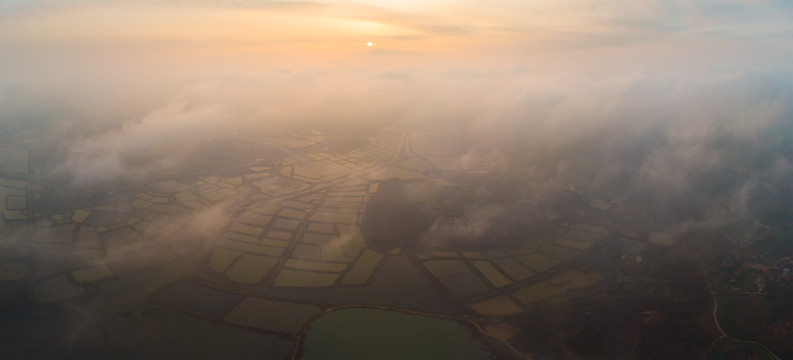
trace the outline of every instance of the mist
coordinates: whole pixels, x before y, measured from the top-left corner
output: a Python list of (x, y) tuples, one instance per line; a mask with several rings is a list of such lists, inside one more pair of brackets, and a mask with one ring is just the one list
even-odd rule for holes
[[(739, 2), (697, 9), (654, 5), (638, 6), (609, 13), (607, 8), (591, 11), (588, 7), (571, 1), (584, 16), (576, 21), (616, 29), (616, 19), (662, 10), (668, 20), (686, 19), (673, 30), (652, 28), (653, 24), (634, 24), (648, 32), (622, 44), (601, 44), (592, 40), (608, 36), (600, 33), (575, 35), (589, 44), (541, 40), (535, 51), (525, 52), (526, 36), (508, 37), (510, 42), (484, 58), (474, 53), (491, 37), (477, 21), (466, 33), (433, 35), (457, 45), (442, 56), (419, 39), (420, 51), (388, 49), (409, 40), (358, 51), (345, 45), (341, 54), (325, 49), (318, 61), (307, 61), (302, 52), (309, 44), (291, 50), (296, 61), (285, 59), (279, 44), (248, 45), (240, 50), (178, 39), (181, 30), (172, 30), (171, 46), (157, 38), (130, 38), (124, 24), (109, 28), (103, 36), (89, 36), (79, 27), (58, 35), (30, 30), (20, 19), (55, 19), (54, 27), (81, 18), (111, 20), (127, 7), (138, 14), (131, 26), (155, 9), (123, 2), (106, 7), (90, 2), (75, 2), (75, 7), (24, 4), (4, 8), (7, 23), (3, 38), (0, 122), (4, 128), (32, 130), (58, 158), (46, 171), (74, 176), (78, 185), (168, 169), (192, 156), (196, 145), (227, 132), (250, 132), (275, 137), (294, 129), (322, 131), (341, 141), (362, 142), (384, 123), (424, 127), (449, 126), (464, 135), (468, 147), (481, 151), (509, 152), (548, 173), (547, 166), (566, 167), (565, 161), (610, 162), (613, 168), (647, 186), (676, 191), (690, 188), (691, 172), (741, 165), (740, 154), (763, 152), (762, 146), (775, 149), (767, 164), (755, 164), (769, 170), (790, 162), (790, 146), (772, 146), (769, 137), (785, 135), (791, 119), (791, 68), (778, 60), (789, 58), (790, 50), (775, 45), (791, 43), (773, 35), (751, 43), (765, 46), (761, 52), (746, 51), (747, 40), (734, 34), (702, 33), (675, 43), (674, 34), (715, 25), (743, 32), (747, 25), (737, 13), (750, 7)], [(265, 18), (277, 15), (300, 18), (297, 9), (255, 9)], [(687, 42), (710, 37), (718, 51), (694, 51)], [(251, 3), (229, 8), (222, 2), (214, 4), (219, 16), (236, 16)], [(791, 24), (771, 17), (766, 31), (782, 36)], [(198, 1), (185, 10), (202, 15), (213, 7)], [(337, 7), (359, 15), (379, 12), (346, 4)], [(664, 56), (697, 57), (709, 63), (668, 61)], [(171, 29), (163, 15), (157, 15), (151, 26)], [(381, 9), (379, 15), (400, 22), (396, 9), (393, 14)], [(312, 15), (327, 6), (308, 6)], [(762, 60), (746, 59), (749, 54), (766, 56)], [(506, 16), (496, 6), (493, 17)], [(726, 141), (735, 143), (726, 149), (718, 146)], [(747, 16), (764, 16), (752, 9)], [(166, 14), (180, 5), (168, 5)], [(696, 11), (713, 10), (710, 16)]]
[[(607, 299), (609, 309), (635, 309), (618, 302), (636, 301), (637, 313), (609, 315), (632, 327), (626, 333), (644, 335), (645, 315), (656, 311), (669, 329), (713, 316), (717, 330), (696, 322), (698, 345), (680, 352), (643, 352), (638, 339), (630, 356), (701, 357), (725, 339), (761, 341), (777, 354), (791, 355), (790, 343), (766, 334), (723, 330), (713, 305), (721, 294), (768, 295), (759, 284), (764, 273), (738, 274), (749, 269), (786, 269), (793, 205), (793, 7), (781, 0), (594, 2), (580, 0), (515, 2), (311, 1), (31, 1), (10, 1), (0, 5), (0, 245), (0, 270), (24, 264), (25, 271), (2, 272), (19, 304), (35, 309), (46, 286), (81, 295), (52, 302), (75, 314), (91, 314), (92, 320), (44, 355), (69, 354), (64, 348), (91, 349), (80, 337), (97, 338), (101, 328), (118, 326), (103, 313), (134, 313), (144, 322), (152, 307), (233, 326), (235, 331), (261, 330), (280, 354), (301, 355), (310, 322), (348, 305), (411, 311), (468, 324), (496, 354), (518, 357), (618, 357), (617, 349), (569, 350), (584, 331), (593, 308), (578, 309), (580, 298)], [(304, 305), (281, 324), (238, 322), (231, 314), (251, 299)], [(562, 348), (537, 346), (553, 342), (526, 324), (542, 323), (565, 339)], [(80, 282), (74, 273), (88, 269), (103, 269), (101, 280)], [(118, 342), (125, 347), (152, 340), (144, 335)], [(497, 328), (515, 330), (505, 340), (487, 332)], [(221, 305), (204, 305), (198, 290)], [(548, 326), (542, 314), (562, 314)], [(734, 254), (755, 252), (752, 262)], [(743, 270), (723, 269), (746, 260)], [(415, 291), (428, 300), (407, 300)], [(673, 300), (664, 297), (675, 292), (686, 293)], [(769, 304), (788, 295), (772, 294)]]
[[(18, 90), (3, 108), (2, 119), (13, 119), (15, 113), (24, 112), (39, 119), (3, 121), (4, 127), (31, 131), (44, 142), (37, 146), (51, 153), (42, 172), (72, 177), (74, 186), (93, 186), (106, 182), (135, 179), (176, 170), (187, 164), (205, 162), (219, 138), (233, 134), (254, 134), (271, 140), (293, 131), (318, 131), (334, 139), (336, 148), (365, 143), (381, 126), (394, 124), (418, 128), (447, 128), (464, 142), (458, 155), (462, 161), (473, 153), (486, 157), (513, 181), (530, 182), (529, 191), (540, 192), (547, 185), (616, 193), (628, 188), (668, 195), (706, 189), (709, 185), (696, 182), (733, 169), (747, 169), (746, 175), (715, 191), (736, 209), (748, 207), (746, 195), (764, 183), (783, 184), (791, 175), (793, 148), (788, 137), (792, 130), (793, 77), (757, 69), (686, 76), (640, 71), (582, 79), (572, 74), (547, 74), (509, 70), (479, 74), (409, 70), (393, 72), (286, 71), (244, 78), (232, 76), (175, 86), (155, 104), (140, 104), (137, 97), (101, 92), (102, 85), (82, 82), (80, 90), (94, 95), (69, 94), (68, 104), (52, 104), (47, 99), (59, 97), (44, 84), (33, 94)], [(153, 79), (144, 85), (117, 82), (128, 93), (164, 92), (170, 84)], [(102, 110), (103, 104), (114, 104), (112, 115)], [(43, 103), (57, 108), (37, 107)]]

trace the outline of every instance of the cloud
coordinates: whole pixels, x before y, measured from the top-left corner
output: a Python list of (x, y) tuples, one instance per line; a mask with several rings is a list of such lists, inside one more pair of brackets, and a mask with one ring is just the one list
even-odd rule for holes
[[(468, 190), (468, 179), (477, 195), (450, 224), (431, 218), (421, 245), (490, 246), (497, 240), (526, 239), (528, 233), (546, 231), (545, 222), (599, 198), (642, 231), (662, 231), (676, 237), (726, 225), (738, 215), (771, 226), (789, 225), (793, 216), (793, 41), (793, 2), (783, 0), (673, 1), (603, 1), (573, 0), (521, 2), (497, 0), (488, 3), (464, 1), (368, 6), (346, 2), (238, 1), (63, 1), (0, 2), (0, 142), (19, 142), (28, 146), (37, 174), (68, 177), (74, 189), (120, 189), (107, 197), (126, 196), (117, 182), (147, 182), (168, 173), (206, 173), (284, 155), (284, 139), (319, 133), (330, 138), (328, 152), (352, 150), (394, 130), (413, 132), (412, 152), (448, 141), (451, 168), (489, 164), (492, 173), (464, 177), (452, 170), (427, 172)], [(113, 248), (103, 265), (123, 270), (156, 260), (164, 262), (201, 253), (234, 219), (246, 194), (227, 202), (179, 216), (157, 215), (130, 245)], [(352, 226), (322, 249), (327, 252), (356, 257), (363, 243)], [(10, 249), (28, 239), (34, 225), (0, 222), (0, 248)], [(437, 198), (441, 181), (415, 182), (400, 196), (416, 203)], [(254, 181), (252, 189), (267, 193), (309, 186), (278, 177)], [(96, 319), (88, 319), (67, 336), (67, 340), (96, 335)], [(55, 264), (71, 253), (30, 248), (34, 255)], [(394, 172), (370, 172), (370, 181), (380, 181)], [(185, 267), (167, 275), (175, 279), (195, 270)], [(78, 197), (86, 192), (57, 188)], [(125, 7), (144, 9), (130, 16)], [(213, 34), (230, 29), (222, 38)]]
[(755, 71), (727, 73), (705, 73), (694, 76), (640, 71), (586, 78), (571, 74), (562, 75), (536, 71), (516, 74), (512, 71), (396, 69), (387, 72), (299, 71), (216, 78), (174, 88), (170, 105), (161, 106), (136, 120), (121, 122), (90, 120), (74, 121), (69, 137), (53, 138), (66, 153), (54, 173), (74, 175), (76, 184), (86, 185), (121, 179), (137, 179), (179, 168), (183, 163), (200, 162), (214, 138), (234, 134), (245, 134), (263, 139), (301, 131), (319, 130), (335, 138), (353, 143), (366, 143), (384, 124), (401, 123), (410, 128), (443, 127), (463, 145), (459, 162), (474, 154), (491, 158), (493, 163), (541, 189), (570, 187), (596, 189), (615, 188), (615, 184), (662, 193), (678, 193), (701, 187), (698, 180), (707, 174), (743, 167), (773, 167), (775, 163), (757, 164), (742, 154), (765, 153), (790, 162), (790, 149), (783, 147), (793, 105), (792, 90), (783, 74)]
[[(395, 42), (372, 49), (361, 46), (347, 48), (344, 38), (324, 49), (328, 38), (306, 35), (314, 41), (285, 49), (264, 41), (242, 47), (187, 44), (176, 39), (168, 45), (143, 37), (137, 42), (53, 42), (0, 41), (0, 130), (9, 131), (30, 130), (41, 141), (42, 158), (53, 158), (51, 166), (42, 165), (42, 171), (70, 175), (82, 186), (126, 179), (143, 179), (207, 160), (207, 154), (217, 153), (216, 163), (232, 163), (262, 150), (219, 152), (219, 140), (245, 138), (264, 142), (300, 132), (320, 131), (349, 148), (368, 143), (388, 123), (408, 129), (441, 129), (461, 143), (460, 164), (472, 155), (491, 157), (503, 182), (524, 185), (533, 196), (573, 188), (593, 194), (639, 191), (668, 196), (693, 191), (708, 191), (735, 202), (735, 208), (752, 208), (758, 189), (788, 175), (775, 164), (791, 162), (790, 131), (793, 73), (786, 61), (793, 46), (777, 46), (787, 41), (774, 36), (746, 39), (715, 34), (721, 30), (758, 34), (790, 25), (781, 19), (792, 10), (780, 3), (732, 1), (719, 5), (688, 2), (597, 3), (572, 1), (527, 3), (499, 2), (483, 7), (461, 2), (451, 14), (462, 22), (443, 20), (440, 3), (430, 11), (402, 4), (396, 8), (325, 3), (302, 15), (360, 25), (362, 19), (409, 28), (422, 34), (388, 33), (387, 28), (373, 27)], [(546, 41), (561, 38), (577, 39), (578, 44)], [(268, 32), (276, 40), (289, 40), (290, 36)], [(722, 178), (714, 191), (706, 186)], [(502, 30), (487, 30), (499, 22)], [(236, 5), (220, 1), (220, 7)]]
[(503, 207), (495, 205), (481, 205), (477, 206), (468, 206), (460, 217), (450, 216), (436, 218), (434, 223), (426, 232), (422, 234), (419, 242), (421, 246), (432, 247), (439, 247), (443, 248), (455, 245), (459, 246), (463, 245), (467, 242), (471, 243), (481, 238), (489, 230), (496, 219), (502, 217), (505, 210)]
[(84, 186), (123, 178), (138, 179), (144, 178), (153, 172), (177, 169), (182, 156), (215, 131), (221, 126), (224, 114), (221, 108), (210, 104), (193, 106), (186, 104), (175, 104), (151, 112), (139, 121), (125, 123), (121, 128), (81, 140), (69, 149), (66, 157), (63, 162), (55, 167), (53, 174), (67, 174), (73, 176), (75, 185)]
[[(176, 254), (185, 255), (199, 254), (206, 250), (209, 245), (221, 235), (231, 222), (233, 218), (232, 214), (237, 213), (241, 204), (230, 199), (229, 200), (180, 216), (170, 216), (167, 221), (160, 221), (157, 226), (147, 227), (143, 234), (142, 239), (158, 242), (168, 248)], [(119, 265), (125, 261), (124, 256), (118, 256), (105, 260), (109, 263)], [(122, 253), (129, 253), (140, 250), (140, 244), (134, 243), (128, 248), (122, 249)]]

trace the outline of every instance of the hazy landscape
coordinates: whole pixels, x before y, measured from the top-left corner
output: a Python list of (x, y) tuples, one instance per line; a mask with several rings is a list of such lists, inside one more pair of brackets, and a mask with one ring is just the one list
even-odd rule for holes
[(607, 359), (793, 359), (793, 7), (783, 0), (657, 1), (412, 2), (174, 0), (170, 1), (19, 0), (0, 3), (0, 358), (183, 358), (352, 359), (390, 358)]

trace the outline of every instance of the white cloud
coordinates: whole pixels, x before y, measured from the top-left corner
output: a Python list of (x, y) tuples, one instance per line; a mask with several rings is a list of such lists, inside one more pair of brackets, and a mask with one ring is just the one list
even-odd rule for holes
[(121, 128), (81, 140), (69, 149), (65, 160), (54, 169), (55, 174), (64, 173), (74, 176), (76, 185), (92, 185), (99, 182), (115, 180), (122, 178), (140, 179), (147, 176), (153, 171), (160, 171), (175, 168), (181, 157), (190, 152), (191, 148), (219, 129), (224, 119), (224, 113), (220, 107), (211, 105), (190, 106), (186, 104), (175, 104), (153, 111), (139, 121), (125, 123)]

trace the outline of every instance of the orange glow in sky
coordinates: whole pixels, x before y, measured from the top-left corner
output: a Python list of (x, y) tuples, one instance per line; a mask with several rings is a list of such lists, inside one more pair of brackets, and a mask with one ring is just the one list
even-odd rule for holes
[(9, 6), (0, 9), (0, 43), (27, 48), (47, 48), (80, 44), (91, 51), (113, 56), (125, 51), (135, 52), (138, 58), (148, 61), (169, 61), (179, 57), (230, 60), (241, 63), (320, 67), (341, 66), (390, 68), (395, 67), (466, 67), (507, 68), (525, 66), (533, 68), (556, 67), (569, 69), (571, 64), (599, 69), (613, 66), (674, 67), (681, 65), (724, 63), (749, 63), (772, 52), (779, 58), (788, 53), (781, 35), (790, 31), (790, 23), (782, 14), (762, 13), (764, 21), (760, 24), (726, 17), (719, 21), (702, 9), (674, 8), (660, 1), (632, 2), (620, 5), (579, 0), (539, 1), (522, 4), (506, 1), (487, 2), (453, 1), (406, 2), (383, 0), (364, 4), (349, 2), (257, 2), (193, 1), (173, 2), (167, 5), (134, 1), (106, 2), (69, 0), (45, 6)]

